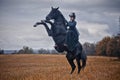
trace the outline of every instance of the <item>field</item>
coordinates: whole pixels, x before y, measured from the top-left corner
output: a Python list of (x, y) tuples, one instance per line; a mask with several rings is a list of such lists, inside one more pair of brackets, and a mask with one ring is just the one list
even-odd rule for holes
[(87, 65), (85, 69), (80, 72), (80, 74), (77, 74), (77, 67), (75, 71), (72, 75), (70, 74), (69, 74), (71, 69), (66, 59), (65, 55), (50, 55), (32, 54), (15, 54), (13, 55), (0, 55), (0, 80), (120, 80), (120, 61), (115, 58), (104, 57), (92, 56), (88, 56)]

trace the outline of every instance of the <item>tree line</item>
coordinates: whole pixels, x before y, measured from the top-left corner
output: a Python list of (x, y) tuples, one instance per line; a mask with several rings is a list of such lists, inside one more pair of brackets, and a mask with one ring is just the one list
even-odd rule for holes
[[(105, 37), (100, 41), (96, 43), (92, 43), (86, 42), (83, 44), (83, 48), (84, 52), (88, 55), (93, 55), (104, 56), (108, 56), (119, 57), (120, 59), (120, 36), (115, 36), (109, 37), (111, 36), (107, 36)], [(23, 46), (23, 48), (17, 51), (14, 51), (13, 54), (31, 54), (36, 53), (33, 49), (28, 47), (29, 46)], [(37, 50), (37, 53), (42, 54), (57, 54), (59, 53), (55, 50), (43, 49), (44, 48)], [(2, 49), (0, 49), (0, 54), (4, 54), (4, 50)]]
[(120, 36), (114, 36), (110, 37), (109, 36), (105, 37), (100, 41), (96, 44), (96, 55), (108, 56), (112, 56), (119, 57), (120, 59)]
[[(37, 50), (36, 51), (31, 48), (28, 47), (28, 46), (25, 46), (17, 52), (18, 54), (34, 54), (34, 53), (38, 53), (38, 54), (56, 54), (59, 53), (56, 50), (43, 49), (42, 47), (41, 49)], [(36, 52), (37, 51), (37, 52)]]

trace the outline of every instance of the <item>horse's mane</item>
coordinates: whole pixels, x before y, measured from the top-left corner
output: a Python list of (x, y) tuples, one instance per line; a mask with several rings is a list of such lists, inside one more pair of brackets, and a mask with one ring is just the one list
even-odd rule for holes
[(67, 21), (59, 9), (58, 11), (63, 19), (64, 19), (64, 23), (65, 22)]

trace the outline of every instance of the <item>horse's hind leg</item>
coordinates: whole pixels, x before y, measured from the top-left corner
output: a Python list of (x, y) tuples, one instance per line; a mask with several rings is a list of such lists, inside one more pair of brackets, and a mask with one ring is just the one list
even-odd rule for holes
[(66, 55), (68, 61), (72, 69), (71, 71), (71, 75), (73, 73), (76, 67), (73, 61), (75, 59), (72, 58), (68, 55)]
[(69, 64), (70, 64), (72, 69), (70, 73), (72, 74), (74, 71), (76, 67), (73, 61), (73, 59), (68, 59)]
[(78, 67), (78, 75), (80, 73), (81, 67), (80, 63), (80, 59), (79, 54), (77, 57), (76, 55), (76, 60)]

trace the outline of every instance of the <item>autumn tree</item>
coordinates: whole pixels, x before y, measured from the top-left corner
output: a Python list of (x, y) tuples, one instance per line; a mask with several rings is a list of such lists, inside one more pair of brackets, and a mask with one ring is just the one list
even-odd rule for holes
[(98, 55), (102, 55), (106, 56), (107, 54), (106, 53), (107, 45), (110, 40), (110, 37), (108, 36), (104, 38), (99, 42), (97, 43), (96, 48), (96, 54)]
[(111, 38), (107, 45), (107, 47), (106, 51), (108, 56), (115, 56), (120, 57), (120, 37), (116, 36), (115, 36)]

